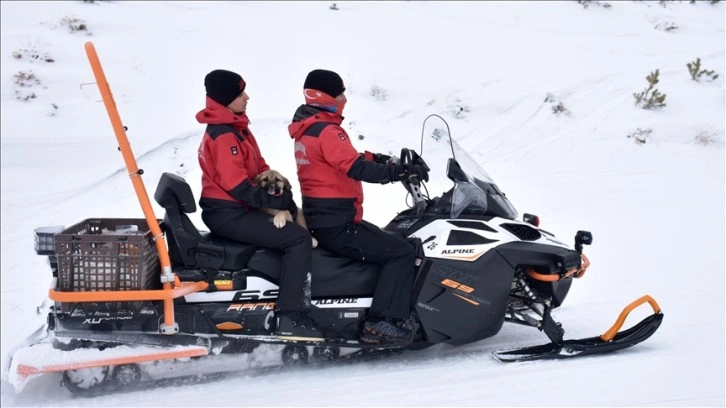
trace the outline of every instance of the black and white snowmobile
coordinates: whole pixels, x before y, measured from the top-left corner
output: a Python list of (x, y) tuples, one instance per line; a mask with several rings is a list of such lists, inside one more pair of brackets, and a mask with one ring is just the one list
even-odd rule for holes
[[(86, 47), (98, 83), (144, 213), (145, 219), (88, 219), (63, 230), (38, 229), (36, 242), (38, 253), (50, 256), (54, 283), (48, 295), (53, 302), (45, 327), (24, 347), (14, 352), (8, 377), (18, 390), (28, 378), (45, 373), (63, 373), (63, 382), (72, 392), (90, 392), (116, 387), (125, 387), (155, 378), (162, 369), (165, 376), (184, 375), (183, 367), (220, 356), (237, 356), (252, 352), (262, 345), (279, 345), (283, 364), (301, 364), (309, 360), (328, 361), (420, 349), (439, 343), (463, 345), (495, 336), (506, 321), (532, 327), (544, 332), (550, 341), (545, 345), (495, 352), (493, 357), (504, 362), (578, 357), (622, 349), (642, 342), (656, 331), (664, 317), (654, 299), (646, 295), (626, 307), (610, 330), (598, 337), (565, 341), (563, 326), (552, 318), (552, 311), (564, 303), (574, 279), (584, 276), (589, 262), (582, 249), (593, 241), (590, 232), (578, 231), (571, 246), (539, 227), (538, 217), (527, 213), (519, 221), (517, 212), (489, 175), (451, 138), (447, 123), (434, 114), (424, 121), (420, 151), (402, 149), (401, 163), (431, 166), (430, 182), (412, 179), (402, 183), (412, 198), (411, 206), (394, 217), (384, 230), (405, 237), (417, 252), (411, 319), (412, 336), (408, 344), (393, 346), (364, 344), (358, 341), (379, 272), (379, 266), (336, 256), (321, 248), (313, 249), (312, 288), (313, 317), (325, 332), (321, 341), (298, 341), (275, 337), (273, 318), (281, 260), (279, 252), (229, 240), (198, 230), (186, 215), (197, 210), (190, 186), (178, 175), (163, 173), (153, 196), (166, 212), (159, 224), (149, 204), (138, 170), (93, 47), (89, 42)], [(647, 301), (655, 312), (628, 330), (619, 331), (630, 311)], [(427, 190), (443, 187), (441, 196), (428, 197)]]

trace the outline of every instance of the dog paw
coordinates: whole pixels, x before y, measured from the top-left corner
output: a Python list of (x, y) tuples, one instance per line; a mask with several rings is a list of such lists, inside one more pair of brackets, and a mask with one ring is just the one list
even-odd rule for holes
[(274, 224), (276, 228), (280, 229), (284, 227), (287, 221), (287, 217), (281, 212), (280, 212), (273, 217), (273, 224)]

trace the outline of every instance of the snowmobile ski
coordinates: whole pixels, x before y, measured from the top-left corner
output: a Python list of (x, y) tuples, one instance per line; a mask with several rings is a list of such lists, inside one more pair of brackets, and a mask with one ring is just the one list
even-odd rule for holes
[[(503, 362), (519, 362), (536, 360), (563, 359), (611, 352), (633, 346), (649, 338), (659, 328), (664, 316), (656, 302), (650, 296), (646, 295), (633, 302), (625, 308), (614, 325), (603, 335), (589, 338), (566, 340), (558, 343), (554, 342), (549, 344), (498, 351), (493, 353), (494, 357)], [(655, 312), (634, 326), (626, 330), (618, 332), (628, 314), (635, 308), (645, 302), (649, 302)]]

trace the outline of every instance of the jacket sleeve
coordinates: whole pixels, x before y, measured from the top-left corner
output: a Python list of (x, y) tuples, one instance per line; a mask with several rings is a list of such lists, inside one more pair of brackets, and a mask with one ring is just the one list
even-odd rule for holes
[(361, 154), (351, 167), (347, 173), (348, 177), (365, 182), (385, 184), (397, 180), (396, 176), (397, 170), (396, 166), (392, 164), (383, 164), (372, 161), (366, 160), (365, 155)]
[(291, 194), (284, 194), (278, 197), (272, 196), (254, 184), (249, 178), (244, 162), (246, 155), (243, 149), (254, 148), (255, 145), (244, 146), (231, 132), (220, 136), (213, 142), (212, 153), (217, 173), (219, 177), (218, 184), (235, 199), (243, 201), (251, 207), (257, 208), (262, 207), (281, 209), (285, 209), (289, 207), (292, 200)]
[(373, 161), (366, 160), (366, 155), (357, 152), (353, 146), (346, 132), (338, 126), (328, 126), (319, 136), (321, 150), (326, 161), (334, 167), (351, 178), (365, 182), (385, 184), (395, 180), (396, 171), (396, 167), (392, 165), (377, 163)]

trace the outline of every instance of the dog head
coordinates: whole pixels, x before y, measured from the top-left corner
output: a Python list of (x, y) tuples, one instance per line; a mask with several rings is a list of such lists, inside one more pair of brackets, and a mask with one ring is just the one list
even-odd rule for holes
[(254, 182), (263, 189), (270, 195), (280, 195), (284, 189), (291, 190), (291, 186), (288, 180), (278, 172), (274, 170), (268, 170), (255, 177)]

